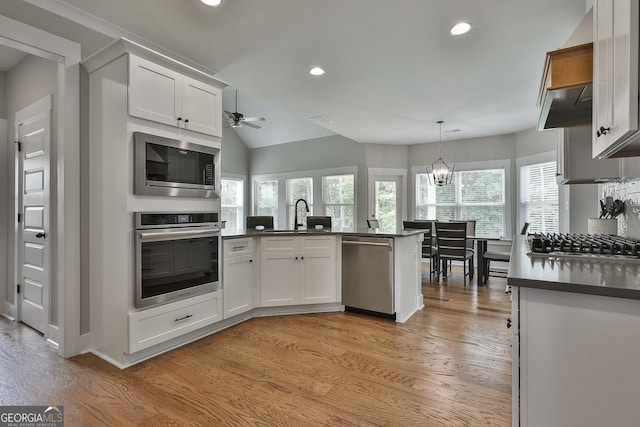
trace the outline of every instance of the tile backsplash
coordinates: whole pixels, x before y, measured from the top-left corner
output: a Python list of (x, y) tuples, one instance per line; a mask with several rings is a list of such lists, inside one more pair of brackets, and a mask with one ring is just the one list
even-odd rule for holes
[(625, 202), (625, 209), (623, 214), (618, 217), (618, 234), (622, 236), (626, 236), (631, 238), (640, 239), (640, 178), (635, 179), (622, 182), (614, 182), (601, 185), (603, 192), (601, 195), (603, 200), (607, 195)]

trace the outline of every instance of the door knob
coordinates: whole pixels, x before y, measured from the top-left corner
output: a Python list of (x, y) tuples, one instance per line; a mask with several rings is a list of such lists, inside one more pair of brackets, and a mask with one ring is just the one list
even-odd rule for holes
[(46, 236), (47, 235), (43, 232), (40, 232), (36, 233), (35, 237), (38, 238), (45, 238)]

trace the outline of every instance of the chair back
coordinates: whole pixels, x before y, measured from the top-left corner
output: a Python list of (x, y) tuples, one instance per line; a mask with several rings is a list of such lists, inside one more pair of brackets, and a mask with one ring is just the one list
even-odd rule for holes
[(436, 239), (439, 253), (441, 258), (460, 259), (464, 259), (468, 256), (467, 239), (467, 226), (466, 222), (436, 222)]
[(307, 216), (307, 229), (314, 229), (317, 225), (321, 225), (323, 229), (328, 229), (329, 231), (332, 227), (332, 218), (329, 216)]
[(274, 229), (274, 220), (273, 216), (246, 216), (246, 230), (252, 229), (259, 225), (264, 227), (266, 229)]
[(413, 221), (403, 221), (403, 227), (405, 230), (410, 229), (415, 229), (424, 230), (424, 239), (422, 243), (422, 258), (430, 258), (434, 251), (433, 244), (433, 233), (432, 228), (433, 222), (426, 220), (415, 220)]
[[(476, 220), (452, 220), (449, 222), (458, 223), (465, 223), (466, 225), (467, 236), (475, 236), (476, 230)], [(473, 246), (474, 242), (470, 240), (468, 241), (467, 242), (467, 248), (469, 249), (473, 249)]]

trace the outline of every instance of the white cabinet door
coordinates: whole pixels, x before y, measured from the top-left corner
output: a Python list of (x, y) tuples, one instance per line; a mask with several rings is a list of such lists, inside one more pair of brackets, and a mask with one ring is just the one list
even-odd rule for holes
[(222, 136), (221, 90), (194, 79), (187, 76), (182, 76), (182, 106), (183, 124), (184, 128), (190, 130), (215, 136)]
[(329, 303), (337, 301), (336, 288), (336, 265), (334, 252), (305, 252), (301, 254), (300, 271), (301, 282), (300, 285), (300, 304)]
[(129, 92), (128, 97), (129, 115), (197, 132), (220, 137), (222, 132), (221, 90), (213, 86), (136, 56), (129, 55)]
[(261, 306), (274, 306), (293, 305), (298, 304), (299, 300), (299, 257), (297, 253), (263, 253), (261, 256)]
[[(592, 139), (593, 139), (593, 157), (610, 157), (637, 139), (638, 123), (638, 36), (639, 8), (637, 0), (597, 0), (594, 4), (594, 62)], [(637, 146), (628, 150), (640, 150)]]
[(237, 256), (224, 259), (223, 274), (223, 297), (224, 317), (225, 319), (250, 310), (253, 308), (253, 288), (254, 264), (252, 256)]
[(129, 115), (174, 126), (179, 126), (182, 107), (182, 75), (179, 73), (133, 55), (129, 55), (129, 86), (128, 101)]

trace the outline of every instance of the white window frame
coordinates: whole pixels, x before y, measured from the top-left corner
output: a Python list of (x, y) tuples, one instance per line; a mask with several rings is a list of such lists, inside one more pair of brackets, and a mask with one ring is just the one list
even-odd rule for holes
[[(511, 171), (512, 163), (511, 159), (500, 159), (496, 160), (482, 161), (455, 163), (455, 172), (462, 172), (500, 169), (504, 170), (505, 192), (503, 219), (503, 227), (502, 237), (511, 238), (512, 222), (512, 188)], [(423, 164), (416, 166), (412, 166), (411, 169), (413, 188), (412, 197), (412, 210), (413, 218), (416, 218), (417, 212), (417, 174), (426, 173), (426, 168)]]
[[(553, 162), (557, 162), (557, 154), (555, 150), (527, 156), (520, 157), (516, 159), (517, 177), (517, 187), (518, 191), (517, 198), (517, 212), (518, 224), (522, 225), (526, 220), (524, 210), (521, 203), (521, 193), (522, 186), (521, 177), (521, 167), (542, 163)], [(566, 232), (569, 228), (569, 205), (564, 202), (568, 200), (568, 194), (569, 186), (563, 185), (559, 185), (558, 191), (559, 217), (559, 228), (560, 232)]]
[(323, 190), (322, 185), (323, 181), (322, 176), (335, 175), (354, 174), (354, 190), (356, 194), (354, 196), (354, 224), (356, 224), (358, 207), (357, 202), (357, 197), (358, 188), (357, 183), (358, 169), (357, 165), (352, 167), (347, 167), (323, 169), (267, 174), (259, 174), (251, 176), (251, 211), (254, 216), (256, 209), (256, 197), (255, 190), (257, 181), (278, 180), (278, 218), (274, 218), (274, 228), (279, 229), (287, 229), (286, 219), (287, 215), (286, 195), (286, 180), (294, 178), (313, 178), (313, 188), (314, 210), (308, 215), (324, 215), (324, 209)]
[[(244, 218), (246, 217), (247, 209), (247, 179), (246, 175), (230, 173), (221, 173), (221, 180), (225, 179), (228, 180), (241, 181), (242, 183), (243, 196), (242, 199), (242, 204), (241, 208), (242, 208), (241, 216), (242, 218), (240, 222), (241, 227), (244, 226)], [(222, 213), (222, 203), (221, 201), (220, 210), (221, 215)]]

